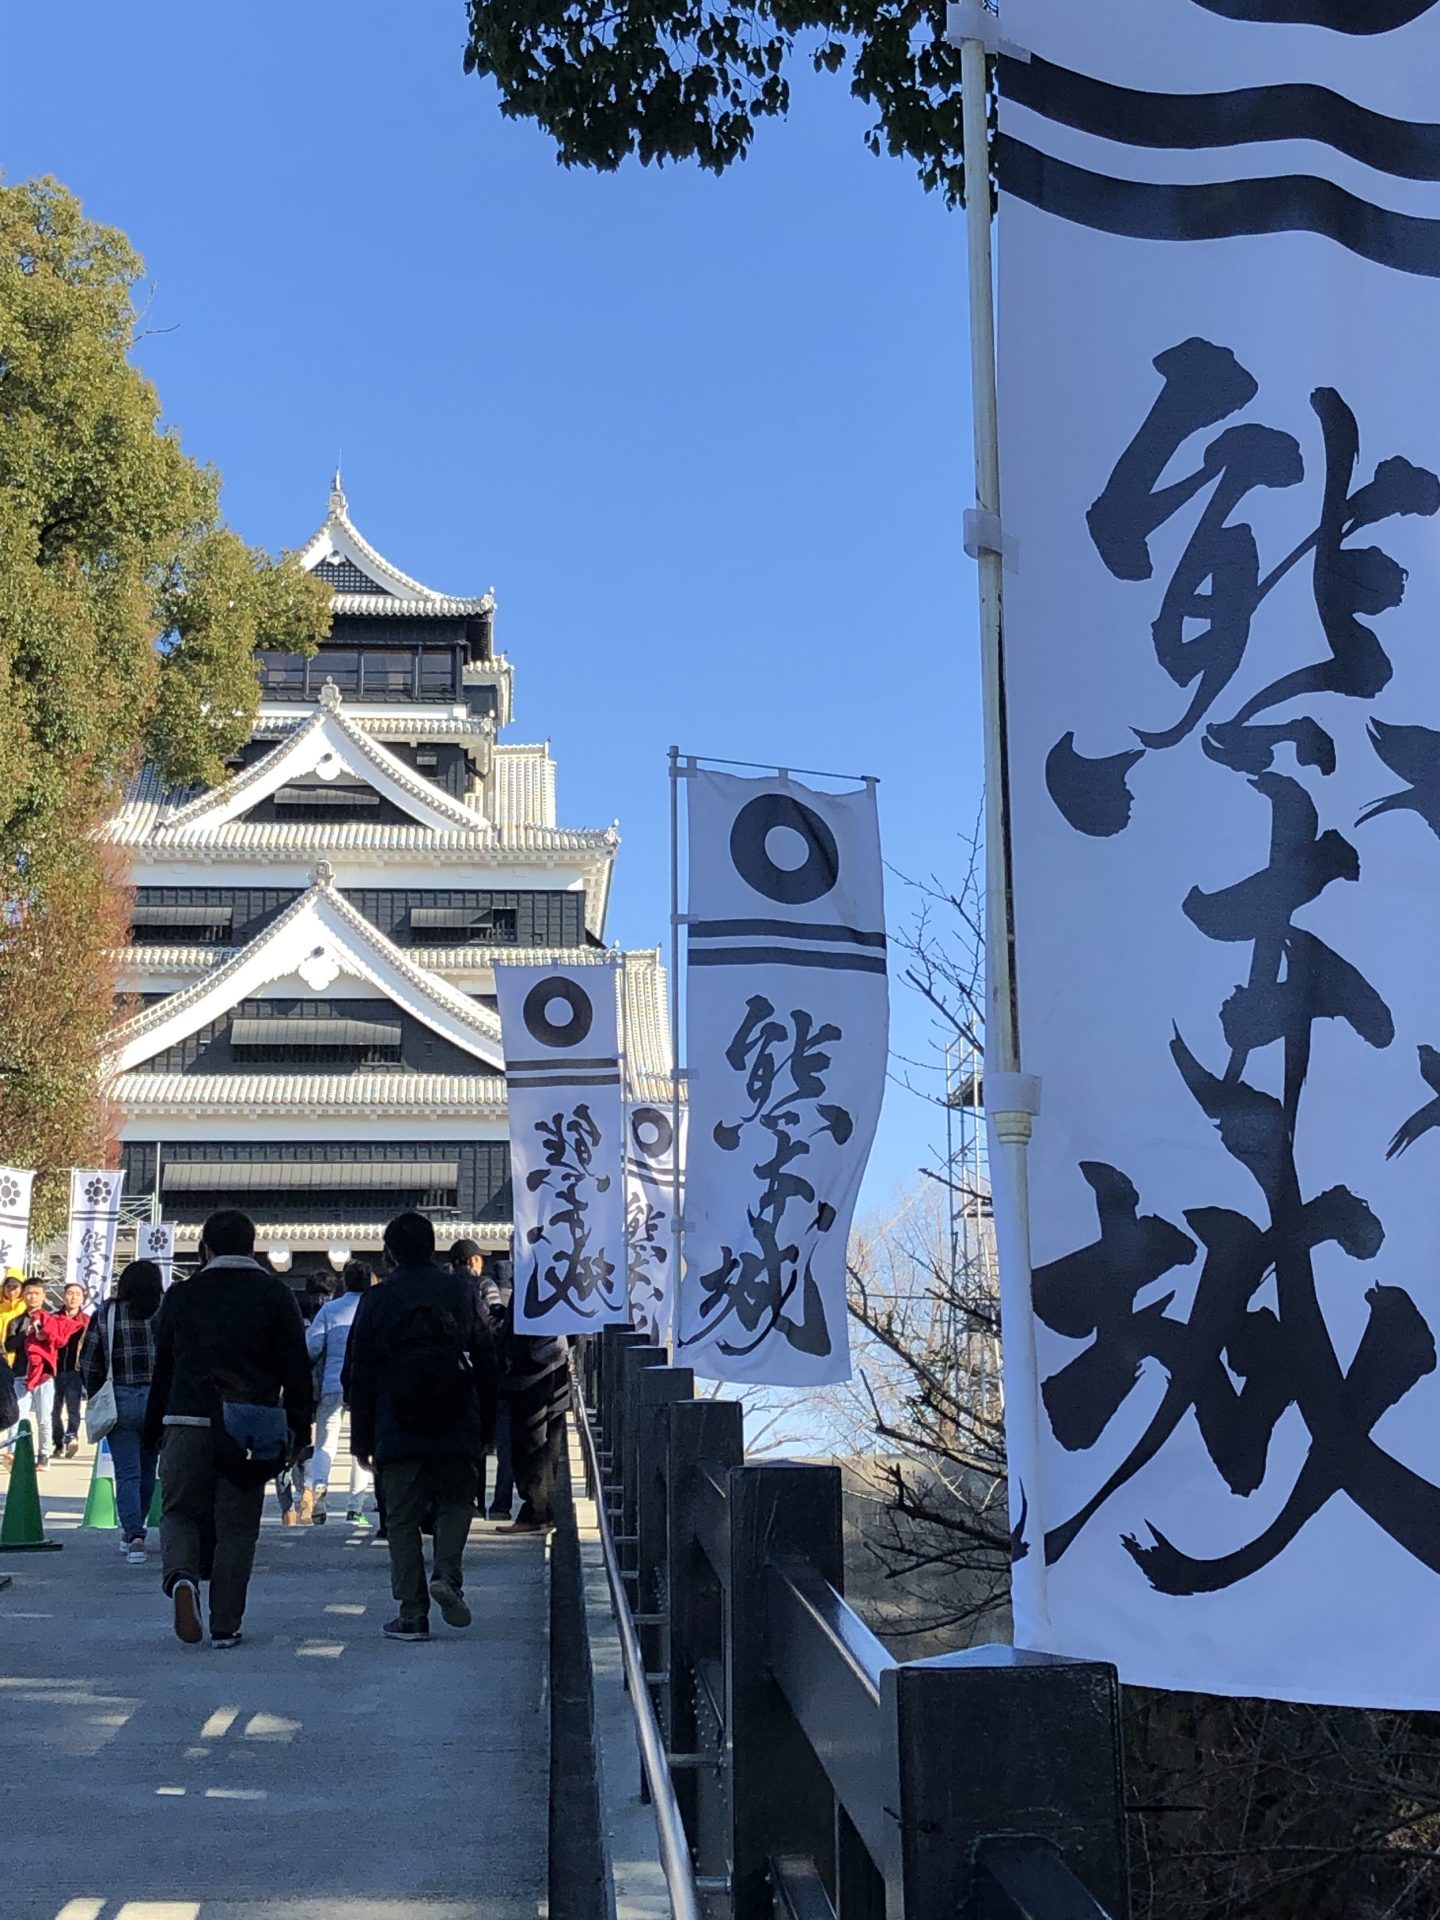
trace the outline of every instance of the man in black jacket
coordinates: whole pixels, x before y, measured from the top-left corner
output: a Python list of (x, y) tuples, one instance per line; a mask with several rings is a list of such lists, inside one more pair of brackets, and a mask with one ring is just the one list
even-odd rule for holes
[[(244, 1213), (231, 1209), (212, 1214), (201, 1231), (199, 1272), (167, 1293), (155, 1323), (156, 1358), (144, 1429), (146, 1444), (163, 1447), (160, 1466), (163, 1501), (161, 1532), (164, 1592), (173, 1600), (175, 1633), (187, 1645), (200, 1642), (199, 1582), (208, 1578), (211, 1643), (221, 1650), (238, 1645), (264, 1500), (265, 1474), (310, 1441), (314, 1410), (313, 1383), (301, 1317), (290, 1287), (253, 1259), (254, 1225)], [(232, 1438), (233, 1425), (248, 1431), (248, 1447)]]
[[(427, 1641), (431, 1597), (450, 1626), (468, 1627), (472, 1617), (463, 1597), (462, 1555), (475, 1503), (480, 1462), (494, 1432), (496, 1369), (489, 1325), (469, 1277), (435, 1264), (435, 1233), (430, 1220), (413, 1211), (393, 1219), (384, 1234), (385, 1280), (363, 1296), (351, 1328), (342, 1385), (351, 1413), (351, 1444), (360, 1466), (374, 1469), (384, 1503), (394, 1594), (400, 1614), (383, 1628), (389, 1639)], [(434, 1569), (427, 1585), (421, 1523), (428, 1503), (434, 1507)]]

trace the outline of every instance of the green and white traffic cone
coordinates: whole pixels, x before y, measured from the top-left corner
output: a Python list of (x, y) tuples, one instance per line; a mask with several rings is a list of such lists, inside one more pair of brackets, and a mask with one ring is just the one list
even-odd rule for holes
[(45, 1539), (31, 1430), (28, 1419), (22, 1421), (14, 1446), (13, 1465), (0, 1524), (0, 1552), (60, 1550), (63, 1543)]
[(102, 1439), (97, 1447), (85, 1511), (81, 1524), (82, 1529), (91, 1530), (119, 1531), (119, 1520), (115, 1491), (115, 1480), (113, 1459), (106, 1439)]

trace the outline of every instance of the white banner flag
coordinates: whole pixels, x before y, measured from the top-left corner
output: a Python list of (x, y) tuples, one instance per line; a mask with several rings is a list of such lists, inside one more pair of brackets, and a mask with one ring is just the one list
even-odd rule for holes
[(0, 1168), (0, 1277), (9, 1269), (24, 1272), (26, 1267), (29, 1227), (34, 1171), (14, 1168)]
[(612, 968), (592, 965), (550, 968), (500, 964), (495, 971), (506, 1063), (514, 1214), (514, 1324), (517, 1332), (535, 1334), (577, 1333), (627, 1321), (623, 1109), (615, 976)]
[(163, 1287), (167, 1291), (173, 1282), (173, 1265), (176, 1228), (174, 1222), (155, 1222), (139, 1228), (137, 1257), (151, 1260), (160, 1267)]
[[(625, 1168), (630, 1322), (653, 1342), (663, 1344), (670, 1336), (674, 1302), (675, 1206), (677, 1171), (675, 1120), (671, 1107), (636, 1100), (627, 1107)], [(680, 1109), (679, 1176), (683, 1188), (685, 1111)]]
[(1427, 0), (1005, 0), (1004, 35), (1035, 58), (1001, 60), (1000, 403), (1004, 530), (1018, 564), (1005, 580), (1008, 721), (1022, 1065), (1044, 1083), (1030, 1163), (1033, 1290), (1017, 1266), (1013, 1217), (1002, 1221), (1017, 1641), (1116, 1662), (1129, 1682), (1352, 1705), (1440, 1708), (1440, 1371), (1440, 1025), (1431, 916), (1440, 897), (1440, 382), (1440, 6)]
[(89, 1311), (99, 1305), (108, 1291), (115, 1250), (124, 1174), (122, 1170), (71, 1170), (70, 1210), (65, 1282), (82, 1286)]
[(886, 1074), (888, 1019), (882, 870), (874, 786), (842, 794), (819, 792), (783, 776), (747, 779), (695, 769), (688, 774), (687, 1073), (690, 1107), (677, 1357), (713, 1379), (801, 1386), (846, 1379), (850, 1371), (846, 1306), (846, 1257), (850, 1224), (879, 1114)]

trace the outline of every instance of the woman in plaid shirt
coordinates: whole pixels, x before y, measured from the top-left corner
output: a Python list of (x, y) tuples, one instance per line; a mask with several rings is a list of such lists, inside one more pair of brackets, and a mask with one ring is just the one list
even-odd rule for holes
[(109, 1377), (113, 1380), (119, 1420), (108, 1436), (115, 1472), (115, 1491), (124, 1551), (130, 1564), (146, 1563), (146, 1519), (154, 1490), (159, 1452), (143, 1443), (142, 1434), (155, 1362), (154, 1321), (163, 1293), (161, 1269), (153, 1261), (135, 1260), (125, 1267), (118, 1280), (115, 1300), (93, 1314), (80, 1355), (80, 1371), (87, 1394), (95, 1394)]

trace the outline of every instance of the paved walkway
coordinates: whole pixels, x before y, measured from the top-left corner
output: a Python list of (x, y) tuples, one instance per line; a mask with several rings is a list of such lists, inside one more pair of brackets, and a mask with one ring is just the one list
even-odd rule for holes
[(455, 1634), (434, 1618), (430, 1646), (384, 1643), (379, 1628), (392, 1614), (386, 1548), (335, 1519), (323, 1528), (282, 1529), (269, 1496), (242, 1647), (225, 1654), (175, 1641), (157, 1569), (128, 1567), (112, 1534), (78, 1531), (91, 1464), (85, 1455), (40, 1477), (48, 1534), (65, 1541), (62, 1553), (0, 1556), (0, 1696), (0, 1823), (5, 1859), (0, 1906), (6, 1920), (492, 1920), (532, 1920), (544, 1902), (547, 1839), (546, 1571), (540, 1540), (504, 1538), (477, 1521), (467, 1553), (467, 1591), (477, 1625)]

